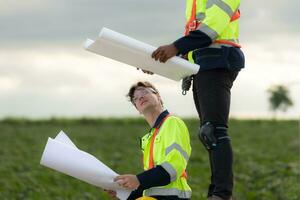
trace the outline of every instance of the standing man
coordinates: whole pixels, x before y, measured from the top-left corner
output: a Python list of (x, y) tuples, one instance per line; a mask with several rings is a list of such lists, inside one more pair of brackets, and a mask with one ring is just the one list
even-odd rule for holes
[[(239, 28), (239, 20), (240, 14), (239, 10), (240, 0), (186, 0), (186, 18), (187, 22), (186, 27), (185, 36), (168, 45), (162, 46), (153, 52), (152, 57), (161, 62), (165, 62), (170, 58), (176, 55), (180, 55), (187, 58), (190, 61), (200, 65), (200, 69), (198, 73), (193, 76), (193, 93), (195, 105), (200, 119), (199, 138), (208, 151), (210, 161), (211, 173), (211, 182), (208, 192), (208, 200), (228, 200), (232, 198), (233, 182), (233, 171), (232, 167), (233, 159), (232, 150), (229, 137), (227, 132), (230, 103), (230, 91), (234, 81), (237, 76), (240, 69), (244, 67), (244, 56), (241, 50), (238, 42)], [(191, 79), (186, 77), (183, 82), (183, 87)]]
[[(129, 197), (128, 200), (134, 200), (140, 197), (145, 196), (152, 197), (158, 200), (189, 200), (191, 197), (191, 189), (187, 182), (187, 178), (186, 169), (191, 152), (189, 133), (187, 128), (183, 121), (177, 117), (170, 115), (168, 111), (163, 109), (163, 104), (160, 95), (155, 87), (148, 82), (138, 82), (131, 87), (128, 94), (129, 99), (136, 108), (140, 114), (142, 114), (149, 125), (151, 127), (149, 131), (141, 140), (141, 147), (143, 154), (143, 159), (144, 171), (137, 175), (121, 175), (115, 178), (115, 181), (120, 185), (128, 189), (134, 190)], [(108, 191), (111, 196), (115, 195), (112, 191)]]

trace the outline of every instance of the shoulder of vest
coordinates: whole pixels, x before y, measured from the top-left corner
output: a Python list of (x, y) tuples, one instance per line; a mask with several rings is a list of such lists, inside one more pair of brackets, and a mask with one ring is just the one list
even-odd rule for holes
[(168, 117), (167, 121), (173, 122), (178, 121), (178, 122), (182, 122), (184, 121), (180, 118), (176, 116), (172, 115)]
[(166, 121), (165, 120), (166, 126), (169, 126), (170, 124), (174, 124), (174, 123), (179, 125), (179, 127), (182, 127), (182, 125), (185, 126), (185, 125), (184, 121), (180, 118), (176, 116), (172, 115), (171, 116), (170, 115)]

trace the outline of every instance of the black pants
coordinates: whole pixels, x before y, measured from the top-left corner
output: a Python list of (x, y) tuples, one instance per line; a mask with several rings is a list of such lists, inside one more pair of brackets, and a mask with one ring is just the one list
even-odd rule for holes
[[(212, 69), (214, 70), (200, 71), (198, 74), (194, 75), (193, 86), (193, 92), (195, 105), (199, 115), (201, 125), (209, 122), (213, 124), (217, 127), (228, 127), (228, 119), (230, 106), (231, 88), (235, 79), (238, 75), (238, 71), (231, 71), (227, 69)], [(231, 198), (233, 187), (233, 169), (232, 171), (233, 155), (229, 138), (217, 144), (217, 147), (208, 151), (209, 155), (211, 171), (211, 183), (209, 187), (208, 196), (216, 195), (225, 199)], [(222, 129), (223, 135), (227, 135), (226, 129)]]

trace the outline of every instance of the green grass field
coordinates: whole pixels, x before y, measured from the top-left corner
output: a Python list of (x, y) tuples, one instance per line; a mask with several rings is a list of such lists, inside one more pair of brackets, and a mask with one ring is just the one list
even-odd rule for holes
[[(79, 148), (95, 156), (119, 173), (137, 173), (141, 171), (141, 155), (139, 149), (139, 139), (148, 129), (147, 124), (141, 119), (99, 119), (59, 120), (54, 119), (45, 121), (11, 120), (3, 120), (0, 124), (0, 200), (23, 199), (61, 200), (66, 199), (109, 199), (107, 195), (100, 189), (83, 182), (40, 165), (39, 162), (48, 137), (54, 137), (60, 130), (64, 130)], [(234, 194), (236, 200), (300, 200), (300, 159), (298, 121), (230, 120), (230, 133), (234, 150), (235, 189)], [(189, 182), (193, 190), (193, 200), (204, 200), (206, 196), (206, 190), (209, 178), (209, 169), (207, 153), (196, 137), (198, 122), (192, 119), (185, 120), (190, 131), (193, 151), (188, 168)]]

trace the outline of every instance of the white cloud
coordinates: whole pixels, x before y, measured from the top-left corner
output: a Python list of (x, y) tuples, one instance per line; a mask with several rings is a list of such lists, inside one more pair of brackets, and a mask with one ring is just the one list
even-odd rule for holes
[(300, 75), (300, 67), (299, 69), (300, 58), (298, 55), (298, 47), (293, 45), (287, 46), (284, 45), (280, 47), (271, 39), (264, 44), (262, 43), (252, 43), (244, 45), (244, 50), (246, 57), (246, 68), (241, 71), (233, 89), (232, 108), (232, 114), (239, 116), (267, 116), (271, 114), (268, 102), (267, 90), (271, 85), (280, 84), (286, 85), (290, 90), (291, 97), (295, 104), (284, 116), (291, 116), (296, 117), (300, 115)]
[(10, 0), (0, 0), (0, 12), (2, 16), (12, 16), (18, 13), (29, 13), (35, 10), (42, 10), (46, 8), (46, 7), (50, 5), (50, 1), (40, 0), (28, 0), (24, 1)]
[[(71, 48), (57, 49), (53, 48), (49, 49), (35, 47), (30, 51), (23, 49), (6, 51), (0, 49), (0, 54), (2, 58), (0, 66), (6, 66), (0, 68), (0, 74), (6, 77), (12, 77), (19, 83), (18, 88), (14, 88), (6, 86), (7, 92), (0, 94), (1, 98), (1, 104), (6, 105), (4, 110), (1, 111), (0, 116), (11, 115), (26, 115), (34, 117), (40, 116), (59, 115), (69, 115), (73, 116), (88, 115), (103, 115), (107, 116), (112, 115), (129, 115), (136, 114), (134, 109), (129, 109), (130, 104), (126, 100), (125, 96), (130, 85), (139, 80), (148, 80), (164, 86), (170, 84), (171, 80), (162, 79), (155, 75), (149, 76), (137, 71), (136, 69), (100, 56), (95, 55), (80, 49), (75, 50)], [(6, 78), (6, 83), (12, 85), (10, 79)]]
[(16, 79), (9, 77), (1, 77), (0, 75), (0, 92), (1, 90), (4, 94), (7, 91), (11, 92), (12, 91), (16, 90), (20, 84), (20, 81)]
[[(154, 83), (161, 91), (165, 104), (171, 111), (180, 115), (191, 116), (197, 116), (193, 103), (191, 92), (186, 96), (181, 96), (180, 83), (156, 76), (150, 76), (139, 73), (134, 69), (84, 51), (81, 46), (82, 41), (87, 37), (95, 37), (103, 25), (133, 37), (155, 45), (171, 42), (182, 34), (184, 25), (184, 1), (171, 2), (158, 0), (149, 2), (132, 1), (92, 1), (88, 2), (78, 1), (38, 0), (20, 1), (1, 1), (0, 3), (0, 19), (1, 27), (0, 40), (1, 44), (0, 55), (0, 104), (4, 105), (0, 111), (0, 117), (9, 115), (40, 116), (46, 117), (51, 115), (68, 116), (94, 115), (109, 116), (137, 115), (135, 109), (126, 101), (125, 96), (130, 85), (139, 80), (148, 80)], [(268, 0), (260, 2), (259, 8), (254, 1), (242, 1), (241, 39), (246, 58), (246, 68), (242, 70), (232, 90), (232, 114), (237, 116), (262, 115), (269, 115), (266, 89), (273, 84), (289, 84), (291, 91), (291, 96), (295, 102), (295, 106), (286, 113), (291, 116), (299, 115), (300, 111), (299, 102), (300, 96), (299, 73), (299, 66), (300, 62), (298, 46), (300, 42), (298, 21), (299, 17), (298, 6), (300, 1), (290, 1)]]
[[(72, 47), (58, 48), (33, 47), (30, 51), (26, 49), (12, 50), (0, 50), (1, 59), (0, 64), (0, 72), (2, 79), (0, 77), (1, 88), (5, 88), (6, 93), (0, 93), (1, 105), (5, 105), (5, 109), (1, 110), (0, 116), (15, 115), (22, 115), (34, 117), (61, 116), (80, 116), (84, 115), (101, 116), (121, 116), (132, 115), (137, 116), (137, 112), (126, 100), (125, 96), (131, 84), (139, 80), (147, 80), (154, 83), (160, 90), (166, 106), (171, 111), (182, 116), (197, 116), (194, 105), (191, 90), (186, 97), (181, 95), (181, 84), (156, 75), (152, 76), (146, 75), (131, 67), (85, 51), (80, 47), (76, 48)], [(255, 43), (243, 45), (247, 60), (246, 68), (242, 70), (234, 85), (232, 93), (232, 112), (233, 116), (265, 115), (269, 114), (266, 89), (271, 85), (280, 83), (285, 84), (296, 83), (299, 79), (300, 70), (297, 66), (300, 60), (290, 47), (279, 52), (284, 57), (278, 61), (278, 53), (270, 51), (271, 47), (267, 45), (262, 46)], [(299, 114), (300, 85), (292, 85), (291, 90), (291, 95), (297, 105), (287, 113), (291, 116)], [(283, 66), (290, 58), (294, 58), (288, 66)]]

